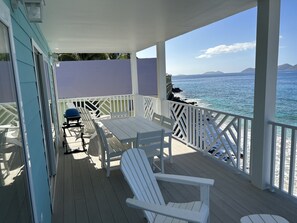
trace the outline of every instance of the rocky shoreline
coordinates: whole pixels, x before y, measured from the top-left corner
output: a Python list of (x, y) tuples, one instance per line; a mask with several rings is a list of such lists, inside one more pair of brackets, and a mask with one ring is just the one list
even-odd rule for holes
[(188, 102), (187, 99), (181, 99), (180, 97), (176, 96), (175, 97), (175, 93), (181, 93), (182, 91), (183, 90), (177, 87), (176, 88), (172, 88), (172, 92), (169, 94), (168, 99), (169, 100), (181, 103), (189, 104), (193, 105), (197, 105), (197, 103), (195, 102)]

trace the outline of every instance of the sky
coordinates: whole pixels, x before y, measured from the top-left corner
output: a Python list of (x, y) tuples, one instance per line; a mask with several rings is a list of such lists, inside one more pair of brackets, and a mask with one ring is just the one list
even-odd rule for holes
[[(233, 73), (240, 72), (246, 68), (255, 67), (256, 26), (257, 9), (254, 8), (235, 15), (170, 40), (166, 41), (166, 72), (173, 75), (186, 74), (200, 74), (211, 71), (219, 71), (227, 73)], [(281, 0), (281, 13), (280, 30), (279, 53), (279, 65), (286, 63), (293, 65), (297, 64), (297, 0)], [(149, 58), (156, 57), (156, 47), (152, 47), (136, 53), (138, 58)]]

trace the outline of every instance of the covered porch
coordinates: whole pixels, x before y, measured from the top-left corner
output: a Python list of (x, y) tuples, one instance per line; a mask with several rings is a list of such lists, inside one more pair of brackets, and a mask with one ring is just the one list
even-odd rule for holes
[[(125, 200), (133, 195), (120, 170), (113, 170), (109, 178), (106, 177), (106, 171), (102, 169), (98, 157), (98, 149), (95, 143), (90, 145), (88, 153), (79, 153), (68, 155), (60, 154), (56, 183), (53, 214), (53, 223), (70, 222), (107, 222), (111, 223), (116, 222), (146, 222), (141, 211), (127, 207)], [(173, 153), (174, 163), (172, 164), (167, 160), (165, 163), (165, 173), (178, 174), (210, 178), (215, 179), (215, 184), (211, 189), (210, 202), (210, 218), (212, 223), (239, 223), (241, 217), (249, 214), (260, 213), (276, 214), (284, 217), (293, 223), (297, 217), (296, 212), (297, 204), (282, 196), (275, 192), (265, 191), (255, 188), (246, 177), (231, 169), (227, 166), (219, 163), (198, 151), (194, 150), (174, 138), (173, 143)], [(190, 201), (199, 198), (199, 192), (196, 188), (189, 186), (183, 186), (176, 184), (164, 183), (160, 184), (162, 192), (166, 201)], [(62, 154), (63, 149), (59, 150)]]
[[(11, 185), (16, 185), (25, 190), (27, 203), (22, 200), (25, 193), (21, 192), (19, 209), (10, 202), (2, 202), (9, 216), (16, 217), (14, 213), (23, 214), (22, 204), (28, 208), (28, 221), (39, 222), (143, 222), (143, 215), (139, 212), (128, 208), (124, 200), (132, 195), (120, 171), (112, 172), (111, 177), (106, 179), (105, 171), (100, 168), (96, 146), (91, 145), (87, 152), (70, 155), (64, 155), (59, 143), (60, 128), (57, 117), (64, 112), (63, 103), (74, 100), (79, 108), (94, 103), (98, 105), (92, 115), (97, 115), (101, 112), (109, 114), (114, 110), (125, 111), (150, 119), (154, 111), (175, 120), (173, 149), (174, 155), (174, 164), (165, 164), (165, 172), (211, 178), (215, 179), (215, 185), (210, 194), (211, 200), (211, 222), (238, 222), (243, 215), (258, 213), (269, 213), (283, 216), (293, 223), (296, 218), (297, 174), (296, 157), (297, 127), (275, 122), (276, 84), (279, 42), (280, 0), (164, 0), (160, 1), (134, 0), (94, 0), (84, 1), (62, 0), (38, 1), (45, 10), (39, 11), (35, 6), (31, 8), (34, 13), (43, 17), (41, 24), (36, 24), (28, 16), (25, 4), (31, 1), (7, 0), (0, 0), (0, 21), (4, 35), (0, 39), (4, 44), (4, 59), (8, 64), (8, 77), (12, 77), (11, 85), (7, 84), (10, 93), (17, 98), (13, 100), (13, 109), (17, 105), (18, 110), (9, 111), (17, 118), (9, 122), (9, 126), (18, 126), (23, 142), (14, 144), (22, 149), (23, 162), (18, 168), (22, 167), (24, 175), (23, 186), (16, 181)], [(254, 106), (253, 117), (245, 117), (178, 103), (166, 100), (166, 41), (254, 7), (257, 7), (257, 19)], [(130, 53), (131, 94), (98, 98), (69, 98), (61, 103), (58, 111), (58, 98), (55, 83), (55, 65), (57, 53)], [(140, 96), (136, 53), (152, 46), (156, 46), (157, 76), (158, 93), (156, 98)], [(186, 188), (176, 185), (161, 184), (166, 200), (181, 201), (198, 197), (193, 187)], [(10, 172), (5, 158), (1, 158), (7, 172)], [(9, 193), (9, 199), (15, 201), (14, 193)]]
[[(257, 6), (256, 58), (253, 124), (250, 128), (251, 140), (249, 155), (250, 161), (251, 181), (257, 188), (266, 189), (274, 182), (271, 158), (275, 154), (271, 149), (271, 124), (274, 120), (275, 113), (276, 87), (280, 13), (280, 0), (268, 1), (245, 0), (240, 2), (232, 0), (222, 2), (216, 1), (192, 1), (184, 4), (177, 1), (171, 2), (167, 1), (150, 4), (146, 1), (132, 1), (124, 2), (109, 1), (91, 2), (87, 4), (80, 2), (73, 4), (68, 0), (61, 1), (51, 1), (45, 6), (44, 19), (40, 26), (46, 38), (53, 53), (70, 53), (81, 52), (85, 53), (104, 52), (121, 52), (130, 53), (130, 58), (132, 93), (136, 98), (140, 98), (139, 89), (136, 53), (148, 47), (156, 46), (157, 63), (158, 101), (158, 113), (168, 116), (169, 114), (166, 99), (166, 41), (178, 36), (241, 12)], [(135, 114), (145, 116), (142, 100), (135, 99)], [(291, 164), (291, 167), (295, 165), (294, 159)], [(284, 182), (280, 182), (281, 190)], [(290, 178), (294, 179), (292, 172)], [(77, 29), (83, 31), (78, 33)]]
[[(238, 222), (241, 216), (254, 213), (268, 213), (281, 215), (291, 221), (296, 217), (294, 211), (295, 205), (292, 201), (296, 195), (295, 174), (296, 140), (296, 128), (274, 123), (278, 46), (280, 1), (246, 1), (239, 3), (235, 1), (229, 1), (225, 4), (211, 2), (210, 4), (193, 1), (185, 7), (176, 1), (164, 16), (162, 7), (169, 7), (170, 3), (147, 5), (143, 0), (141, 5), (132, 0), (128, 5), (122, 4), (111, 19), (107, 21), (101, 17), (95, 17), (97, 11), (91, 10), (91, 5), (80, 4), (67, 15), (61, 9), (71, 7), (69, 1), (64, 1), (59, 9), (55, 9), (57, 2), (53, 1), (46, 6), (45, 20), (41, 27), (53, 52), (57, 53), (62, 52), (129, 52), (131, 56), (132, 97), (134, 114), (149, 118), (154, 111), (175, 119), (178, 125), (174, 136), (186, 144), (175, 141), (179, 145), (172, 148), (177, 151), (174, 165), (166, 165), (166, 172), (211, 178), (215, 179), (216, 183), (211, 193), (211, 222)], [(222, 114), (205, 109), (179, 106), (166, 101), (166, 51), (165, 42), (172, 38), (255, 6), (258, 2), (255, 93), (253, 118), (240, 117), (235, 115)], [(119, 222), (134, 222), (143, 221), (142, 214), (126, 207), (125, 200), (131, 193), (120, 172), (114, 172), (109, 180), (99, 166), (97, 156), (91, 157), (90, 154), (81, 157), (60, 155), (57, 173), (54, 206), (54, 223), (64, 219), (66, 223), (74, 220), (80, 222), (86, 221)], [(136, 52), (156, 44), (157, 57), (158, 99), (145, 98), (139, 95)], [(181, 201), (195, 197), (193, 188), (168, 187), (162, 185), (166, 199)], [(285, 133), (282, 136), (281, 146), (276, 149), (275, 138), (279, 126), (284, 133), (288, 127), (292, 133), (290, 150), (293, 155), (288, 168), (285, 150), (287, 142)], [(275, 189), (291, 196), (288, 200), (263, 189)], [(152, 20), (150, 13), (139, 16), (136, 12), (142, 12), (145, 6), (157, 13)], [(225, 149), (222, 153), (212, 151), (218, 140)], [(56, 25), (65, 20), (65, 16), (70, 16), (66, 24), (69, 29), (66, 33), (63, 26)], [(209, 121), (209, 136), (205, 134), (202, 120)], [(87, 40), (76, 32), (81, 28), (90, 36)], [(79, 24), (74, 11), (85, 12)], [(103, 1), (108, 13), (115, 6)], [(223, 162), (217, 163), (207, 157), (208, 153)], [(131, 18), (123, 20), (120, 16), (132, 14)], [(189, 145), (199, 151), (191, 150), (185, 145)], [(93, 24), (95, 18), (102, 24)], [(119, 110), (131, 109), (130, 104), (126, 107)], [(98, 32), (89, 31), (90, 26)], [(97, 31), (103, 29), (105, 36)], [(124, 21), (121, 28), (118, 21)], [(150, 111), (152, 99), (154, 108)], [(102, 10), (100, 16), (107, 15)], [(227, 141), (232, 137), (233, 141)]]

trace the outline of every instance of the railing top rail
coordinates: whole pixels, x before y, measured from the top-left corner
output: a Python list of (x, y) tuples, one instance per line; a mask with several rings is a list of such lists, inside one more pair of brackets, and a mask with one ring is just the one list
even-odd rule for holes
[(184, 105), (195, 108), (201, 109), (212, 112), (218, 112), (222, 114), (236, 117), (246, 119), (252, 121), (253, 119), (254, 118), (246, 116), (240, 115), (238, 115), (230, 113), (217, 110), (201, 107), (200, 107), (196, 105), (187, 104), (179, 102), (171, 101), (168, 102), (173, 103), (174, 103), (182, 105)]
[(297, 130), (297, 126), (293, 126), (288, 124), (281, 123), (273, 121), (270, 121), (267, 123), (273, 126), (277, 126), (285, 128), (289, 128), (295, 130)]
[(59, 100), (73, 100), (82, 99), (86, 99), (90, 100), (90, 99), (105, 98), (116, 97), (131, 96), (135, 96), (132, 94), (125, 94), (121, 95), (116, 95), (100, 96), (86, 97), (82, 97), (66, 98), (59, 98)]

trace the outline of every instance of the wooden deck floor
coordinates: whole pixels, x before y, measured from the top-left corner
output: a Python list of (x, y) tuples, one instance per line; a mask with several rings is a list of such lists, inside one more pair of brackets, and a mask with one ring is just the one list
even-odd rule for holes
[[(105, 170), (101, 170), (95, 146), (91, 144), (88, 153), (80, 153), (68, 155), (64, 155), (62, 150), (59, 160), (58, 171), (56, 179), (56, 185), (53, 215), (53, 223), (71, 223), (78, 222), (82, 223), (93, 222), (99, 223), (128, 222), (146, 222), (141, 212), (127, 207), (125, 203), (125, 199), (133, 196), (120, 171), (116, 170), (111, 172), (111, 176), (107, 179)], [(209, 158), (202, 155), (198, 152), (194, 151), (178, 141), (173, 140), (174, 163), (165, 162), (165, 172), (170, 173), (187, 175), (211, 178), (215, 179), (215, 185), (211, 190), (211, 214), (210, 218), (212, 223), (231, 223), (240, 222), (240, 217), (254, 213), (265, 213), (281, 215), (287, 219), (292, 223), (297, 221), (297, 204), (277, 194), (266, 191), (262, 191), (252, 186), (246, 178)], [(194, 200), (199, 198), (197, 189), (189, 186), (184, 186), (165, 183), (160, 184), (160, 185), (166, 201), (187, 201)]]

